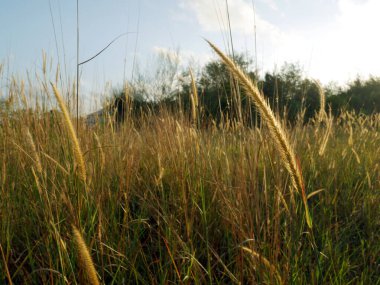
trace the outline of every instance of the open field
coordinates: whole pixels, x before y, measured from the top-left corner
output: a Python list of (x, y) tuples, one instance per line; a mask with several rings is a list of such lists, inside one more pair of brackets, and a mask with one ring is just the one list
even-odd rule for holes
[[(0, 119), (0, 187), (1, 191), (0, 208), (0, 284), (83, 284), (87, 283), (128, 284), (380, 284), (380, 115), (364, 116), (346, 112), (337, 117), (324, 115), (304, 124), (301, 117), (293, 126), (282, 120), (280, 124), (294, 154), (303, 189), (297, 190), (283, 155), (273, 137), (273, 130), (264, 123), (250, 128), (237, 124), (222, 123), (201, 127), (194, 123), (197, 115), (163, 108), (129, 118), (122, 124), (115, 123), (110, 117), (90, 128), (81, 120), (77, 134), (64, 112), (46, 112), (40, 108), (28, 109), (28, 100), (37, 94), (25, 94), (22, 82), (13, 81), (9, 91), (17, 108), (11, 113), (2, 111)], [(41, 84), (40, 94), (54, 99), (54, 90), (45, 79)]]

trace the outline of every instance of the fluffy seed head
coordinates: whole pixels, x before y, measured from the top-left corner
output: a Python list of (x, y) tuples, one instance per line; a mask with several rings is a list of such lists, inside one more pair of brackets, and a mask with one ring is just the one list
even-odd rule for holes
[(76, 244), (78, 251), (79, 260), (79, 264), (81, 268), (85, 273), (87, 277), (87, 282), (88, 280), (89, 284), (98, 285), (100, 284), (97, 275), (94, 264), (92, 260), (91, 256), (82, 236), (79, 230), (73, 225), (72, 227), (74, 240)]
[(298, 192), (301, 192), (302, 197), (305, 208), (305, 214), (307, 223), (310, 228), (312, 227), (312, 223), (307, 204), (307, 200), (300, 167), (297, 163), (295, 155), (286, 136), (284, 131), (281, 126), (280, 122), (276, 119), (271, 109), (258, 89), (239, 67), (228, 57), (214, 45), (210, 42), (206, 40), (209, 44), (220, 57), (226, 65), (235, 79), (239, 81), (247, 93), (253, 100), (256, 106), (262, 115), (268, 126), (274, 142), (277, 146), (283, 162), (290, 175), (293, 186)]
[(54, 93), (64, 117), (64, 121), (65, 121), (70, 137), (72, 141), (73, 149), (74, 156), (78, 164), (79, 175), (83, 182), (86, 182), (86, 169), (85, 164), (80, 146), (72, 123), (70, 118), (69, 113), (63, 100), (54, 84), (51, 83)]

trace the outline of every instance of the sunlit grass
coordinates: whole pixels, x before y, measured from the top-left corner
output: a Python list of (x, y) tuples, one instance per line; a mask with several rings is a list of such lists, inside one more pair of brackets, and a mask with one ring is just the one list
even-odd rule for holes
[[(201, 128), (196, 123), (196, 112), (188, 116), (163, 109), (157, 114), (133, 116), (119, 126), (109, 119), (90, 128), (80, 121), (77, 137), (80, 158), (73, 146), (73, 131), (67, 128), (68, 118), (57, 112), (46, 112), (42, 107), (26, 110), (20, 81), (14, 80), (9, 90), (18, 106), (11, 111), (2, 110), (0, 120), (1, 164), (0, 237), (1, 251), (0, 282), (19, 284), (74, 284), (82, 282), (83, 275), (89, 274), (107, 284), (137, 283), (142, 284), (174, 283), (199, 284), (215, 283), (302, 284), (379, 284), (380, 268), (380, 132), (379, 116), (365, 117), (347, 113), (327, 121), (317, 119), (305, 125), (300, 123), (286, 130), (300, 166), (313, 225), (312, 231), (307, 225), (304, 212), (304, 202), (300, 196), (293, 197), (289, 191), (292, 181), (267, 127), (251, 128), (242, 126)], [(39, 83), (48, 101), (53, 99), (53, 93), (46, 78)], [(95, 268), (87, 272), (83, 257), (88, 253)], [(78, 243), (85, 253), (78, 256)]]

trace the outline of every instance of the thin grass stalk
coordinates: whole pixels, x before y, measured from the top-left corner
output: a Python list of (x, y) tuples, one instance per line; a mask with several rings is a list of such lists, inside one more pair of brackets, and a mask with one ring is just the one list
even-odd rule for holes
[(274, 275), (277, 280), (279, 284), (284, 284), (282, 280), (281, 276), (275, 266), (269, 262), (270, 261), (258, 253), (251, 249), (243, 246), (243, 247), (240, 248), (246, 252), (250, 253), (252, 257), (258, 261), (268, 269), (269, 269), (270, 273)]
[(32, 136), (30, 132), (28, 127), (26, 127), (25, 130), (26, 134), (26, 138), (32, 150), (32, 154), (36, 169), (39, 173), (42, 173), (42, 166), (40, 158), (38, 154), (38, 152)]
[(72, 122), (70, 118), (69, 113), (63, 100), (54, 84), (51, 83), (54, 93), (64, 117), (65, 122), (72, 142), (74, 156), (76, 161), (78, 165), (79, 175), (79, 176), (85, 184), (86, 182), (86, 169), (84, 160), (82, 152), (80, 147), (79, 142), (74, 129)]
[(326, 120), (326, 124), (327, 124), (325, 133), (321, 144), (318, 152), (319, 156), (323, 156), (325, 152), (326, 147), (331, 133), (332, 132), (332, 128), (333, 120), (330, 113), (330, 115)]
[(312, 228), (312, 220), (309, 212), (305, 190), (300, 166), (298, 164), (293, 149), (292, 149), (283, 129), (282, 128), (280, 123), (274, 116), (273, 112), (256, 86), (242, 70), (228, 57), (218, 48), (206, 39), (208, 43), (220, 57), (232, 74), (241, 84), (249, 96), (251, 96), (257, 108), (261, 113), (269, 128), (271, 136), (279, 151), (284, 165), (290, 175), (293, 187), (298, 193), (301, 192), (302, 198), (304, 204), (306, 221), (309, 228)]
[(10, 285), (14, 284), (12, 283), (12, 279), (9, 271), (7, 263), (7, 259), (5, 257), (1, 243), (0, 244), (0, 249), (5, 270), (9, 285)]
[(351, 123), (349, 123), (349, 133), (348, 144), (351, 148), (352, 147), (354, 142), (353, 141), (353, 129)]
[(318, 121), (321, 122), (326, 119), (327, 115), (325, 109), (325, 104), (326, 106), (325, 99), (325, 94), (323, 89), (319, 81), (318, 80), (314, 80), (315, 83), (317, 87), (320, 99), (320, 109), (318, 115)]
[[(3, 194), (4, 192), (6, 180), (7, 172), (6, 156), (4, 155), (2, 162), (1, 180), (1, 188)], [(5, 146), (5, 142), (3, 145)]]
[(101, 173), (103, 172), (105, 164), (105, 155), (103, 149), (103, 147), (97, 134), (94, 131), (94, 137), (96, 141), (98, 149), (99, 149), (100, 161), (100, 167)]
[(41, 154), (45, 157), (50, 161), (56, 165), (58, 169), (60, 169), (66, 176), (70, 176), (69, 172), (57, 161), (46, 153), (45, 154), (42, 150)]
[(192, 120), (193, 124), (196, 124), (197, 122), (197, 118), (198, 100), (198, 95), (196, 86), (193, 74), (191, 69), (189, 69), (190, 76), (191, 80), (191, 91), (190, 95), (192, 115)]
[(33, 167), (31, 168), (33, 176), (34, 177), (37, 189), (41, 197), (43, 194), (43, 193), (38, 177), (35, 172)]
[(76, 32), (77, 37), (76, 42), (76, 129), (78, 132), (79, 122), (79, 0), (77, 0), (76, 3), (76, 26), (77, 34)]
[(191, 108), (191, 119), (193, 124), (197, 123), (196, 122), (197, 116), (196, 110), (195, 103), (194, 95), (192, 94), (190, 94)]
[(189, 69), (189, 71), (191, 79), (191, 86), (192, 94), (194, 95), (194, 99), (195, 105), (197, 108), (199, 104), (198, 96), (198, 93), (197, 89), (196, 84), (193, 73), (191, 69)]
[(130, 88), (128, 84), (129, 83), (125, 83), (124, 91), (125, 99), (125, 111), (124, 109), (125, 114), (124, 115), (127, 121), (128, 119), (128, 122), (131, 116), (132, 108), (132, 100), (130, 92)]

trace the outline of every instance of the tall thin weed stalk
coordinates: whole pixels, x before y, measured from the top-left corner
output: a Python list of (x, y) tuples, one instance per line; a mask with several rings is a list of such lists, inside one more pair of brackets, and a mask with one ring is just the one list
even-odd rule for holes
[(268, 126), (273, 140), (277, 147), (282, 158), (283, 163), (288, 171), (290, 175), (293, 187), (299, 192), (301, 192), (302, 198), (304, 204), (306, 221), (309, 228), (312, 228), (312, 219), (309, 212), (305, 190), (300, 166), (297, 162), (296, 157), (292, 148), (279, 121), (276, 118), (273, 112), (258, 89), (245, 73), (227, 56), (222, 51), (209, 41), (207, 41), (209, 44), (220, 57), (232, 74), (236, 80), (238, 80), (248, 94), (253, 100), (256, 106), (262, 115)]
[(198, 99), (198, 94), (196, 85), (193, 74), (192, 70), (191, 69), (189, 70), (191, 81), (191, 92), (190, 96), (191, 102), (191, 107), (192, 113), (191, 111), (192, 116), (192, 120), (195, 125), (197, 123)]
[(79, 176), (84, 183), (86, 183), (86, 168), (83, 156), (78, 139), (73, 126), (69, 113), (63, 100), (59, 92), (54, 84), (51, 84), (54, 92), (54, 94), (58, 102), (60, 108), (63, 114), (65, 123), (69, 133), (70, 138), (72, 142), (72, 146), (75, 159), (78, 165), (79, 175)]

